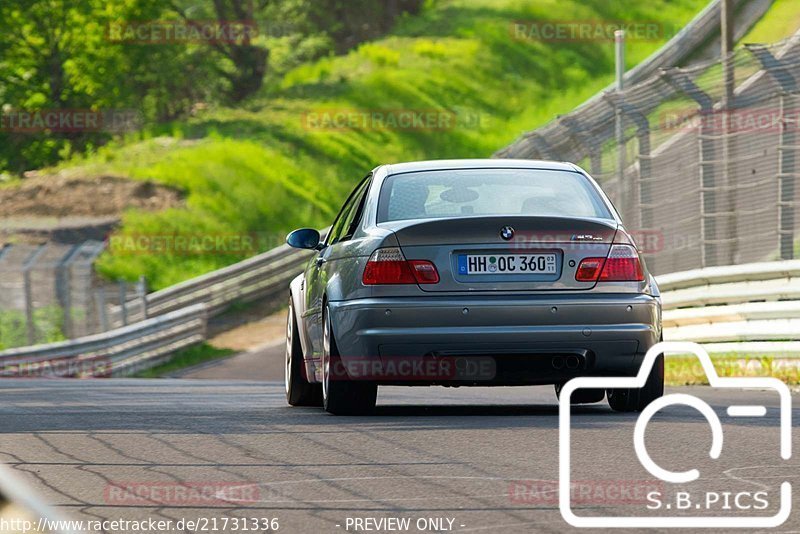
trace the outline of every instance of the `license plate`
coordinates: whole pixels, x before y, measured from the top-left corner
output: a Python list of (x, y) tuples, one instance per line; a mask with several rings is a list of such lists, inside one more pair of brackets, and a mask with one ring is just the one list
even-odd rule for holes
[(458, 271), (460, 275), (525, 274), (556, 274), (556, 254), (551, 253), (543, 254), (462, 254), (458, 256)]

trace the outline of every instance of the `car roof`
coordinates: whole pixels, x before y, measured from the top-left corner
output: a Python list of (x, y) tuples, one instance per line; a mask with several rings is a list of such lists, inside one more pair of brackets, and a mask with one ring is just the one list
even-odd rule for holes
[(517, 159), (490, 159), (461, 159), (439, 160), (420, 161), (392, 164), (383, 166), (387, 175), (424, 171), (459, 169), (505, 168), (541, 169), (548, 170), (560, 170), (576, 172), (578, 169), (572, 163), (539, 160)]

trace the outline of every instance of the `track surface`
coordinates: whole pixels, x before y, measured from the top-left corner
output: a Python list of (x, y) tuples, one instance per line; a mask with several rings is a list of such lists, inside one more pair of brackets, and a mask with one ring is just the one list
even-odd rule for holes
[[(377, 415), (363, 418), (336, 418), (313, 408), (290, 408), (285, 405), (281, 383), (183, 380), (32, 381), (0, 381), (3, 401), (0, 410), (0, 460), (11, 464), (47, 500), (75, 519), (160, 519), (245, 517), (279, 519), (280, 532), (355, 532), (347, 518), (410, 517), (413, 533), (419, 518), (450, 518), (453, 532), (561, 532), (569, 529), (559, 514), (556, 497), (547, 481), (558, 480), (558, 409), (550, 388), (445, 389), (441, 388), (381, 388)], [(800, 460), (781, 461), (778, 453), (776, 396), (762, 392), (725, 392), (708, 388), (683, 388), (669, 391), (697, 394), (714, 406), (726, 429), (721, 468), (708, 462), (709, 433), (707, 425), (689, 408), (668, 408), (648, 430), (647, 445), (654, 460), (677, 471), (697, 466), (708, 480), (705, 490), (775, 489), (782, 480), (796, 481)], [(596, 489), (610, 488), (608, 480), (652, 480), (632, 455), (633, 416), (615, 414), (604, 405), (576, 408), (573, 420), (573, 478), (595, 482)], [(643, 506), (595, 497), (579, 504), (579, 513), (640, 512)], [(755, 421), (734, 420), (724, 415), (726, 405), (767, 403), (768, 415)], [(213, 484), (212, 501), (168, 494), (178, 484)], [(152, 502), (123, 499), (113, 486), (134, 484), (149, 489)], [(795, 511), (780, 531), (799, 530), (797, 497), (793, 498)], [(519, 480), (531, 480), (528, 493), (519, 493)], [(793, 412), (797, 420), (799, 399), (795, 395)], [(217, 523), (218, 532), (235, 532)]]

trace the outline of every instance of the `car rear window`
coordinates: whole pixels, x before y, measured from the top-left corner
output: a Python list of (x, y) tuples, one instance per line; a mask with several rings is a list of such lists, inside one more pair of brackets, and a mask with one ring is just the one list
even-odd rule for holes
[(385, 179), (380, 195), (378, 209), (378, 223), (398, 220), (474, 216), (514, 215), (586, 217), (612, 219), (612, 215), (599, 195), (586, 177), (576, 172), (556, 170), (522, 169), (465, 169), (457, 170), (428, 171), (391, 175)]

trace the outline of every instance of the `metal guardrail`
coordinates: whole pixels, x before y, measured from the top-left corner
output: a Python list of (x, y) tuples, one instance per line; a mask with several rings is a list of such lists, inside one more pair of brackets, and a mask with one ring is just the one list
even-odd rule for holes
[(168, 359), (175, 351), (202, 342), (206, 337), (207, 309), (205, 304), (195, 304), (179, 310), (118, 329), (73, 340), (10, 350), (0, 352), (0, 376), (11, 377), (108, 377), (127, 376), (159, 364)]
[(700, 269), (661, 276), (657, 279), (662, 292), (664, 335), (666, 340), (693, 341), (706, 344), (709, 352), (783, 355), (800, 353), (800, 260), (758, 263)]
[(235, 302), (251, 302), (260, 298), (268, 298), (278, 292), (285, 292), (291, 279), (299, 273), (301, 268), (311, 255), (307, 252), (293, 249), (286, 244), (272, 250), (227, 267), (148, 295), (146, 299), (147, 315), (154, 316), (179, 309), (187, 305), (201, 302), (205, 304), (210, 317), (217, 315)]
[(223, 312), (235, 303), (251, 302), (260, 299), (272, 299), (281, 303), (286, 295), (288, 284), (302, 269), (311, 254), (283, 245), (274, 249), (227, 267), (144, 296), (144, 305), (131, 314), (132, 324), (106, 332), (62, 342), (11, 349), (0, 352), (0, 377), (41, 376), (64, 377), (111, 377), (128, 376), (163, 363), (173, 352), (206, 340), (207, 320)]

